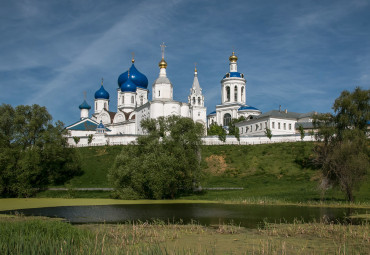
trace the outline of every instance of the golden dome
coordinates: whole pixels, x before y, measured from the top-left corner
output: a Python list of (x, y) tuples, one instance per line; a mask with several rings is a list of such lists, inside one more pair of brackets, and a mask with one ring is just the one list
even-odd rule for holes
[(165, 60), (164, 59), (163, 57), (159, 63), (159, 67), (162, 68), (166, 68), (167, 66), (167, 64)]
[(235, 52), (232, 52), (232, 54), (229, 58), (229, 61), (232, 62), (237, 62), (238, 59), (236, 55), (235, 56)]

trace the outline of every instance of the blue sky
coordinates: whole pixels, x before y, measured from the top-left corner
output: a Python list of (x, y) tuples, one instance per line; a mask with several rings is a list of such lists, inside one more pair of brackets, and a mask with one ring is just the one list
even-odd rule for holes
[(247, 76), (247, 103), (265, 112), (280, 107), (297, 112), (329, 112), (334, 100), (343, 89), (352, 90), (357, 86), (370, 89), (370, 1), (355, 0), (347, 1), (284, 1), (280, 0), (232, 1), (219, 0), (205, 1), (180, 0), (166, 1), (128, 1), (110, 0), (102, 1), (72, 0), (68, 1), (2, 0), (0, 4), (0, 102), (15, 106), (21, 104), (39, 104), (47, 107), (55, 120), (61, 120), (67, 125), (79, 119), (78, 105), (82, 103), (86, 90), (88, 103), (93, 106), (93, 95), (100, 86), (101, 78), (104, 77), (104, 85), (111, 97), (110, 110), (116, 110), (117, 77), (131, 66), (131, 52), (135, 52), (136, 67), (149, 78), (149, 88), (159, 74), (158, 63), (161, 57), (160, 43), (164, 42), (167, 46), (165, 56), (168, 65), (167, 74), (174, 86), (174, 100), (186, 101), (193, 79), (194, 62), (197, 63), (199, 81), (204, 93), (208, 114), (221, 102), (220, 81), (229, 68), (228, 59), (234, 47), (238, 59), (238, 70)]

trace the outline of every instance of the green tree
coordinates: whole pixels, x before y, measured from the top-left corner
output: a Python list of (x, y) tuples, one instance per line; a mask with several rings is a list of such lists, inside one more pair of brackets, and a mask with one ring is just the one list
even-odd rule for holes
[(80, 137), (78, 137), (74, 136), (73, 139), (76, 145), (79, 143), (80, 139)]
[(172, 116), (165, 118), (142, 120), (141, 125), (147, 135), (138, 137), (137, 143), (126, 146), (117, 157), (113, 166), (110, 170), (108, 176), (110, 181), (115, 189), (116, 196), (120, 198), (133, 199), (144, 198), (153, 199), (174, 198), (181, 193), (191, 192), (199, 183), (201, 176), (200, 159), (200, 152), (201, 138), (204, 130), (202, 124), (195, 123), (189, 118), (183, 118), (176, 116)]
[(265, 133), (266, 137), (268, 137), (271, 141), (272, 136), (272, 132), (271, 129), (267, 128), (266, 127)]
[(363, 90), (357, 86), (354, 92), (343, 91), (340, 96), (335, 101), (333, 106), (334, 114), (327, 113), (317, 115), (314, 120), (314, 124), (318, 131), (316, 135), (317, 139), (322, 142), (315, 147), (316, 156), (315, 161), (321, 168), (325, 182), (339, 186), (345, 194), (348, 201), (353, 201), (354, 197), (353, 192), (367, 176), (369, 167), (369, 154), (366, 125), (366, 120), (370, 120), (370, 90)]
[(88, 144), (92, 144), (91, 143), (93, 139), (93, 134), (89, 134), (91, 135), (88, 135)]
[(225, 142), (226, 140), (226, 132), (224, 128), (216, 123), (212, 123), (207, 131), (208, 136), (217, 135), (220, 141)]
[(304, 137), (305, 137), (305, 133), (304, 129), (302, 125), (299, 125), (298, 128), (300, 135), (301, 140), (303, 141)]
[(0, 196), (12, 197), (16, 196), (21, 197), (27, 197), (32, 195), (39, 189), (51, 184), (59, 184), (63, 183), (71, 178), (75, 175), (81, 173), (80, 168), (79, 158), (75, 151), (67, 146), (66, 138), (63, 135), (65, 131), (62, 122), (52, 123), (52, 118), (45, 108), (37, 105), (27, 106), (20, 105), (15, 108), (9, 105), (4, 104), (0, 106)]

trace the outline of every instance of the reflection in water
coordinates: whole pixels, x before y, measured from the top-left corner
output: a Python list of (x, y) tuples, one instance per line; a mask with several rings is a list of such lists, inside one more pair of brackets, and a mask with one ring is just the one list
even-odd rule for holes
[[(330, 208), (308, 207), (286, 206), (248, 205), (210, 204), (198, 204), (155, 204), (133, 205), (116, 205), (94, 206), (78, 206), (56, 207), (18, 210), (18, 212), (28, 216), (35, 215), (64, 218), (71, 223), (112, 223), (142, 220), (143, 221), (159, 219), (168, 222), (180, 222), (188, 223), (193, 220), (204, 225), (210, 225), (224, 223), (226, 224), (231, 223), (245, 227), (251, 228), (255, 228), (264, 221), (272, 223), (277, 222), (284, 222), (291, 223), (295, 219), (302, 220), (306, 222), (317, 221), (321, 221), (344, 222), (351, 213), (365, 213), (365, 209), (357, 209), (352, 212), (347, 208)], [(8, 211), (4, 213), (12, 213), (12, 211)]]

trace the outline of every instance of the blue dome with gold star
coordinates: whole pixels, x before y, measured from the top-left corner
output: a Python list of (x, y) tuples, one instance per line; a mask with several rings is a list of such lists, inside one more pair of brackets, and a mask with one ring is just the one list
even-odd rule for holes
[(132, 78), (128, 78), (121, 86), (121, 88), (120, 86), (122, 92), (136, 92), (137, 87), (135, 83), (130, 79)]
[[(146, 76), (137, 70), (134, 64), (135, 63), (133, 63), (129, 70), (130, 72), (130, 78), (133, 83), (138, 87), (145, 89), (147, 89), (148, 85), (148, 80)], [(121, 89), (122, 84), (123, 84), (127, 81), (128, 77), (128, 71), (126, 71), (119, 76), (118, 81), (118, 85)]]
[(98, 91), (95, 92), (95, 99), (109, 99), (109, 94), (104, 88), (102, 84), (101, 87)]

